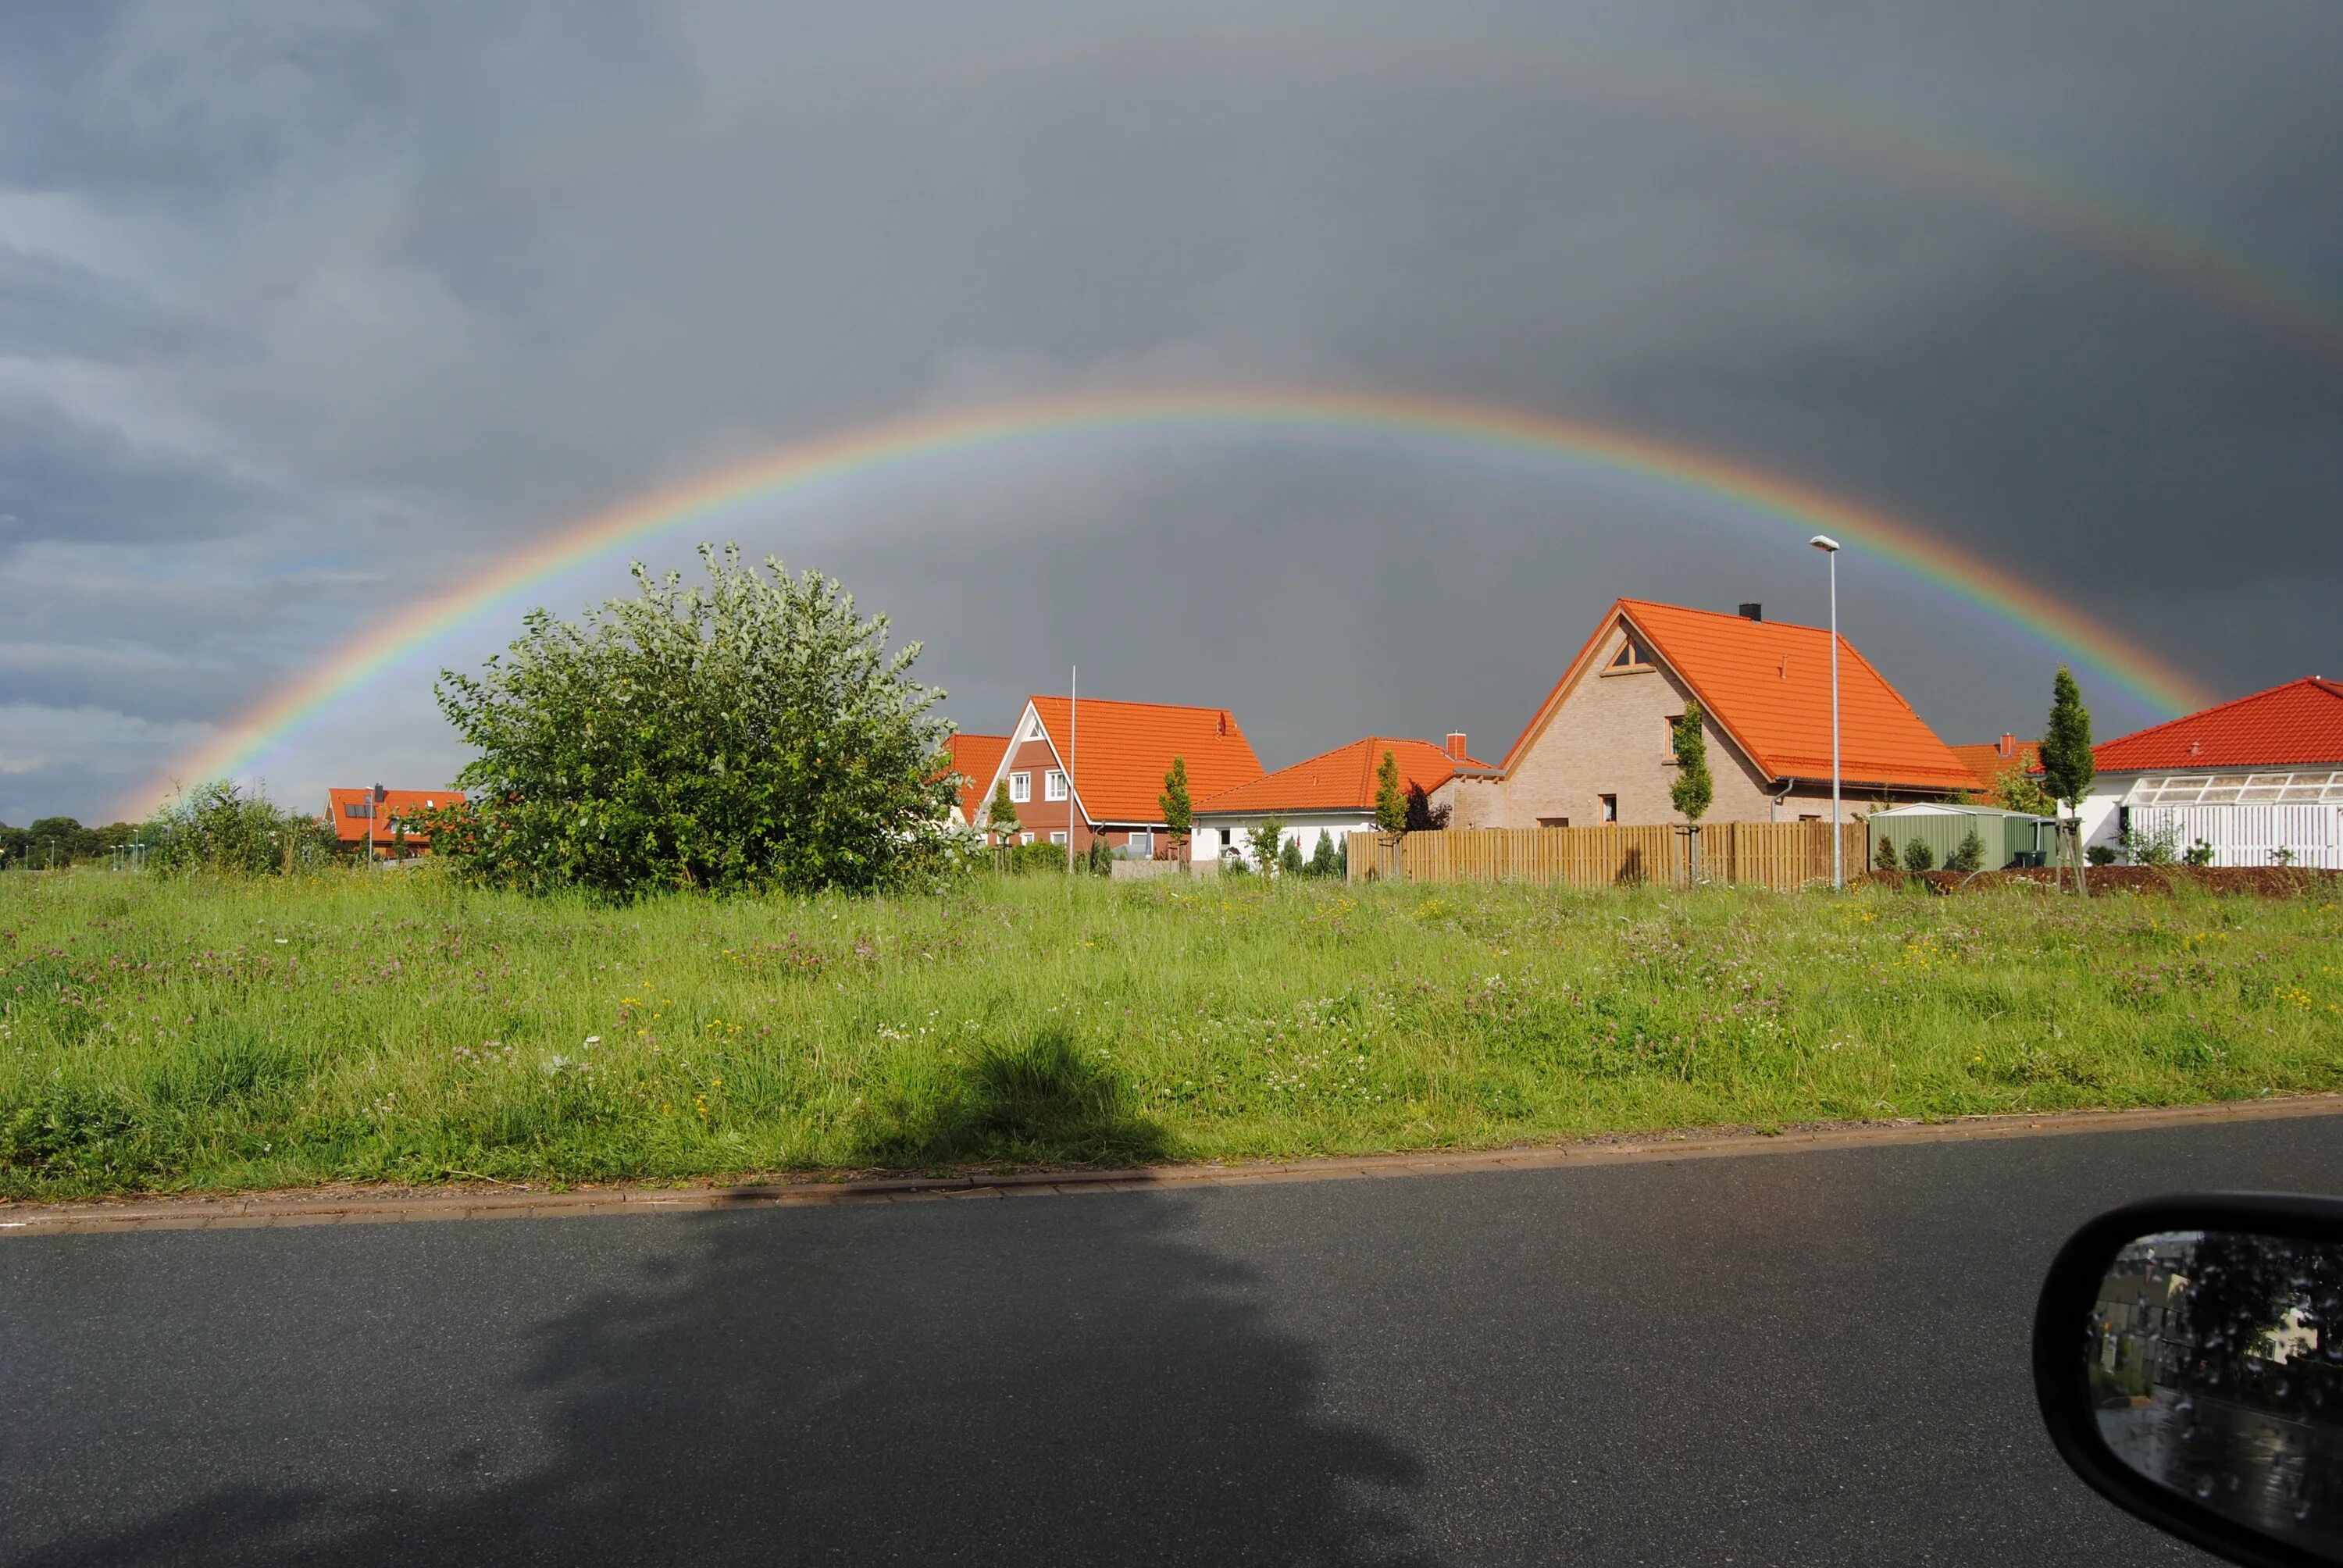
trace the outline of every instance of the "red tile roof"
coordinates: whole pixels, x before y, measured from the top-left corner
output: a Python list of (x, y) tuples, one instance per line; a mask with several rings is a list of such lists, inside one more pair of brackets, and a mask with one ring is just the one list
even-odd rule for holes
[(2094, 748), (2097, 769), (2110, 772), (2274, 767), (2298, 764), (2343, 764), (2343, 683), (2311, 676), (2107, 741)]
[(2031, 772), (2038, 768), (2039, 743), (2036, 741), (2015, 742), (2012, 754), (2004, 752), (1999, 742), (1953, 745), (1949, 749), (1972, 772), (1981, 788), (1992, 788), (2002, 773), (2015, 767)]
[(1010, 746), (1010, 737), (956, 733), (948, 739), (948, 749), (954, 770), (964, 778), (960, 792), (960, 802), (963, 818), (973, 823), (1001, 760)]
[[(1695, 694), (1711, 718), (1769, 779), (1827, 779), (1831, 773), (1830, 633), (1823, 628), (1624, 598), (1614, 605), (1505, 759), (1509, 771), (1589, 666), (1618, 619), (1623, 618)], [(1933, 790), (1973, 789), (1976, 778), (1885, 679), (1840, 637), (1841, 776), (1850, 784)]]
[(1261, 777), (1264, 771), (1232, 714), (1226, 709), (1081, 699), (1071, 716), (1068, 699), (1035, 695), (1030, 699), (1061, 760), (1070, 760), (1076, 793), (1087, 819), (1093, 823), (1159, 823), (1163, 779), (1175, 756), (1184, 759), (1192, 798), (1199, 800)]
[(1373, 812), (1376, 802), (1379, 767), (1387, 751), (1394, 757), (1403, 788), (1413, 785), (1429, 791), (1448, 780), (1460, 767), (1483, 770), (1487, 765), (1470, 758), (1453, 759), (1441, 747), (1420, 739), (1368, 737), (1202, 799), (1196, 806), (1200, 814), (1332, 810)]
[[(367, 841), (372, 826), (374, 841), (380, 847), (387, 847), (395, 840), (397, 819), (412, 810), (462, 803), (466, 798), (461, 791), (439, 790), (386, 789), (384, 800), (377, 809), (371, 806), (373, 793), (371, 788), (328, 788), (328, 818), (339, 840), (352, 845)], [(407, 834), (409, 843), (427, 843), (429, 836), (417, 829)], [(347, 808), (355, 806), (379, 812), (378, 819), (366, 814), (353, 816)]]

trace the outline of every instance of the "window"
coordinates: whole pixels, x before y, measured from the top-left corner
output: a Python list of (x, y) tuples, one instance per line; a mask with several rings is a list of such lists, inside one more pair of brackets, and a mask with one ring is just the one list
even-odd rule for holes
[(1626, 668), (1641, 667), (1649, 661), (1632, 637), (1624, 641), (1610, 666), (1614, 668)]
[(1064, 846), (1068, 841), (1068, 833), (1064, 830), (1054, 830), (1050, 833), (1050, 840), (1052, 845)]
[(1570, 818), (1564, 817), (1542, 817), (1538, 819), (1538, 825), (1543, 828), (1566, 828), (1570, 826)]
[(1058, 769), (1050, 769), (1045, 773), (1044, 781), (1045, 799), (1054, 801), (1062, 800), (1067, 798), (1067, 782), (1065, 775)]
[(1604, 794), (1598, 797), (1601, 821), (1607, 824), (1615, 824), (1618, 820), (1617, 798), (1614, 794)]
[(1009, 777), (1011, 800), (1017, 803), (1028, 802), (1031, 798), (1031, 776), (1029, 772), (1020, 771), (1011, 773)]
[(1151, 858), (1154, 846), (1154, 837), (1151, 829), (1134, 829), (1127, 835), (1127, 846), (1136, 856)]
[(1678, 714), (1665, 719), (1666, 729), (1664, 756), (1666, 761), (1673, 763), (1678, 760), (1675, 749), (1676, 728), (1682, 721), (1684, 715)]
[(1042, 739), (1044, 731), (1041, 722), (1036, 714), (1030, 721), (1022, 738), (1025, 741), (1036, 741)]
[(1030, 845), (1035, 842), (1035, 834), (1031, 831), (1028, 830), (1021, 833), (1019, 839), (1020, 844)]

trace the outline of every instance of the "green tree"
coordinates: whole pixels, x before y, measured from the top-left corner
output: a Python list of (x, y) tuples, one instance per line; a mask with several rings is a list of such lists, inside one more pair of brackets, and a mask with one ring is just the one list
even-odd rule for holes
[(1946, 870), (1972, 874), (1981, 869), (1985, 852), (1981, 836), (1973, 825), (1946, 862)]
[(888, 651), (888, 618), (862, 618), (840, 582), (809, 571), (793, 577), (769, 557), (761, 568), (742, 564), (737, 547), (700, 547), (708, 585), (686, 589), (673, 572), (656, 578), (636, 562), (634, 598), (608, 599), (573, 626), (539, 608), (525, 618), (525, 633), (476, 677), (444, 670), (437, 691), (443, 714), (478, 753), (458, 779), (474, 799), (450, 814), (447, 845), (458, 874), (487, 883), (540, 891), (572, 887), (619, 899), (669, 888), (728, 891), (877, 889), (917, 879), (946, 864), (955, 783), (945, 746), (948, 727), (930, 711), (943, 695), (910, 678), (920, 645)]
[(1175, 857), (1184, 863), (1188, 858), (1189, 841), (1192, 830), (1193, 805), (1183, 757), (1175, 756), (1164, 779), (1165, 789), (1158, 799), (1168, 835), (1174, 848)]
[(330, 825), (299, 812), (278, 808), (260, 790), (246, 792), (230, 779), (207, 782), (179, 793), (145, 825), (142, 839), (149, 845), (148, 865), (163, 872), (239, 875), (288, 874), (329, 865), (336, 848)]
[(1298, 838), (1286, 838), (1278, 853), (1278, 868), (1281, 875), (1299, 875), (1306, 872), (1307, 865), (1300, 849)]
[(1263, 819), (1248, 831), (1247, 838), (1254, 867), (1263, 876), (1273, 876), (1282, 869), (1280, 851), (1284, 822), (1281, 817), (1272, 816)]
[(1925, 872), (1933, 869), (1935, 864), (1934, 851), (1925, 839), (1916, 836), (1907, 842), (1903, 854), (1903, 869), (1912, 872)]
[(2038, 754), (2045, 791), (2057, 806), (2064, 823), (2060, 835), (2076, 872), (2078, 891), (2086, 890), (2078, 822), (2073, 820), (2095, 778), (2090, 717), (2069, 669), (2062, 665), (2055, 676), (2053, 701)]
[(1893, 871), (1900, 867), (1896, 845), (1891, 836), (1883, 833), (1879, 839), (1873, 858), (1873, 863), (1875, 869)]
[(987, 823), (990, 830), (1000, 835), (1002, 844), (1014, 843), (1022, 825), (1010, 794), (1008, 780), (1005, 777), (997, 780), (993, 795), (985, 810)]
[(1378, 769), (1375, 815), (1378, 829), (1387, 837), (1396, 838), (1407, 830), (1408, 802), (1393, 752), (1386, 749)]
[(1677, 772), (1671, 784), (1671, 799), (1676, 810), (1690, 823), (1698, 823), (1714, 800), (1714, 782), (1706, 760), (1704, 714), (1697, 699), (1688, 699), (1684, 712), (1672, 726)]
[(1332, 830), (1321, 830), (1306, 868), (1310, 875), (1324, 878), (1335, 877), (1341, 874), (1341, 857), (1337, 840), (1342, 836)]
[(1987, 794), (1988, 802), (2004, 809), (2036, 816), (2052, 816), (2055, 811), (2055, 804), (2037, 779), (2020, 763), (1996, 773), (1993, 787)]

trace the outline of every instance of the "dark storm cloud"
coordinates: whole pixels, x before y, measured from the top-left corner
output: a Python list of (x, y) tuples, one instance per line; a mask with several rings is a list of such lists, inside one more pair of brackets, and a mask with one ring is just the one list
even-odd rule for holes
[[(0, 698), (46, 714), (41, 779), (127, 778), (156, 720), (216, 722), (344, 635), (572, 517), (778, 444), (928, 406), (1134, 383), (1361, 382), (1550, 411), (1705, 448), (1860, 498), (2040, 579), (2225, 691), (2334, 667), (2335, 496), (2343, 487), (2343, 218), (2327, 188), (2343, 151), (2343, 12), (2117, 0), (2039, 9), (1785, 0), (1740, 6), (1581, 0), (1415, 11), (1100, 4), (375, 6), (186, 1), (20, 13), (0, 58), (0, 541), (14, 564)], [(1080, 658), (1108, 692), (1232, 704), (1274, 762), (1370, 729), (1466, 728), (1496, 752), (1614, 594), (1819, 611), (1797, 538), (1666, 498), (1353, 444), (1307, 453), (1193, 441), (1108, 463), (1070, 447), (706, 526), (834, 569), (900, 618), (972, 729)], [(1849, 629), (1950, 739), (2035, 724), (2051, 654), (2007, 627), (1851, 555)], [(375, 693), (379, 771), (453, 766), (425, 698)], [(327, 763), (296, 743), (277, 764), (306, 789)], [(2095, 679), (2108, 722), (2145, 715)]]

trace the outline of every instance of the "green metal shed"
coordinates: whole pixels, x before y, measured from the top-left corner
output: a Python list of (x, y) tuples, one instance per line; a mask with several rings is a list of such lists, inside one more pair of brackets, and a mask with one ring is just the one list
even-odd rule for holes
[(1916, 838), (1933, 850), (1933, 863), (1941, 869), (1972, 829), (1976, 833), (1984, 849), (1980, 864), (1986, 870), (2040, 862), (2054, 847), (2055, 825), (2050, 819), (1994, 808), (1926, 804), (1899, 807), (1872, 813), (1866, 819), (1866, 864), (1875, 864), (1881, 840), (1893, 840), (1900, 864), (1908, 844)]

